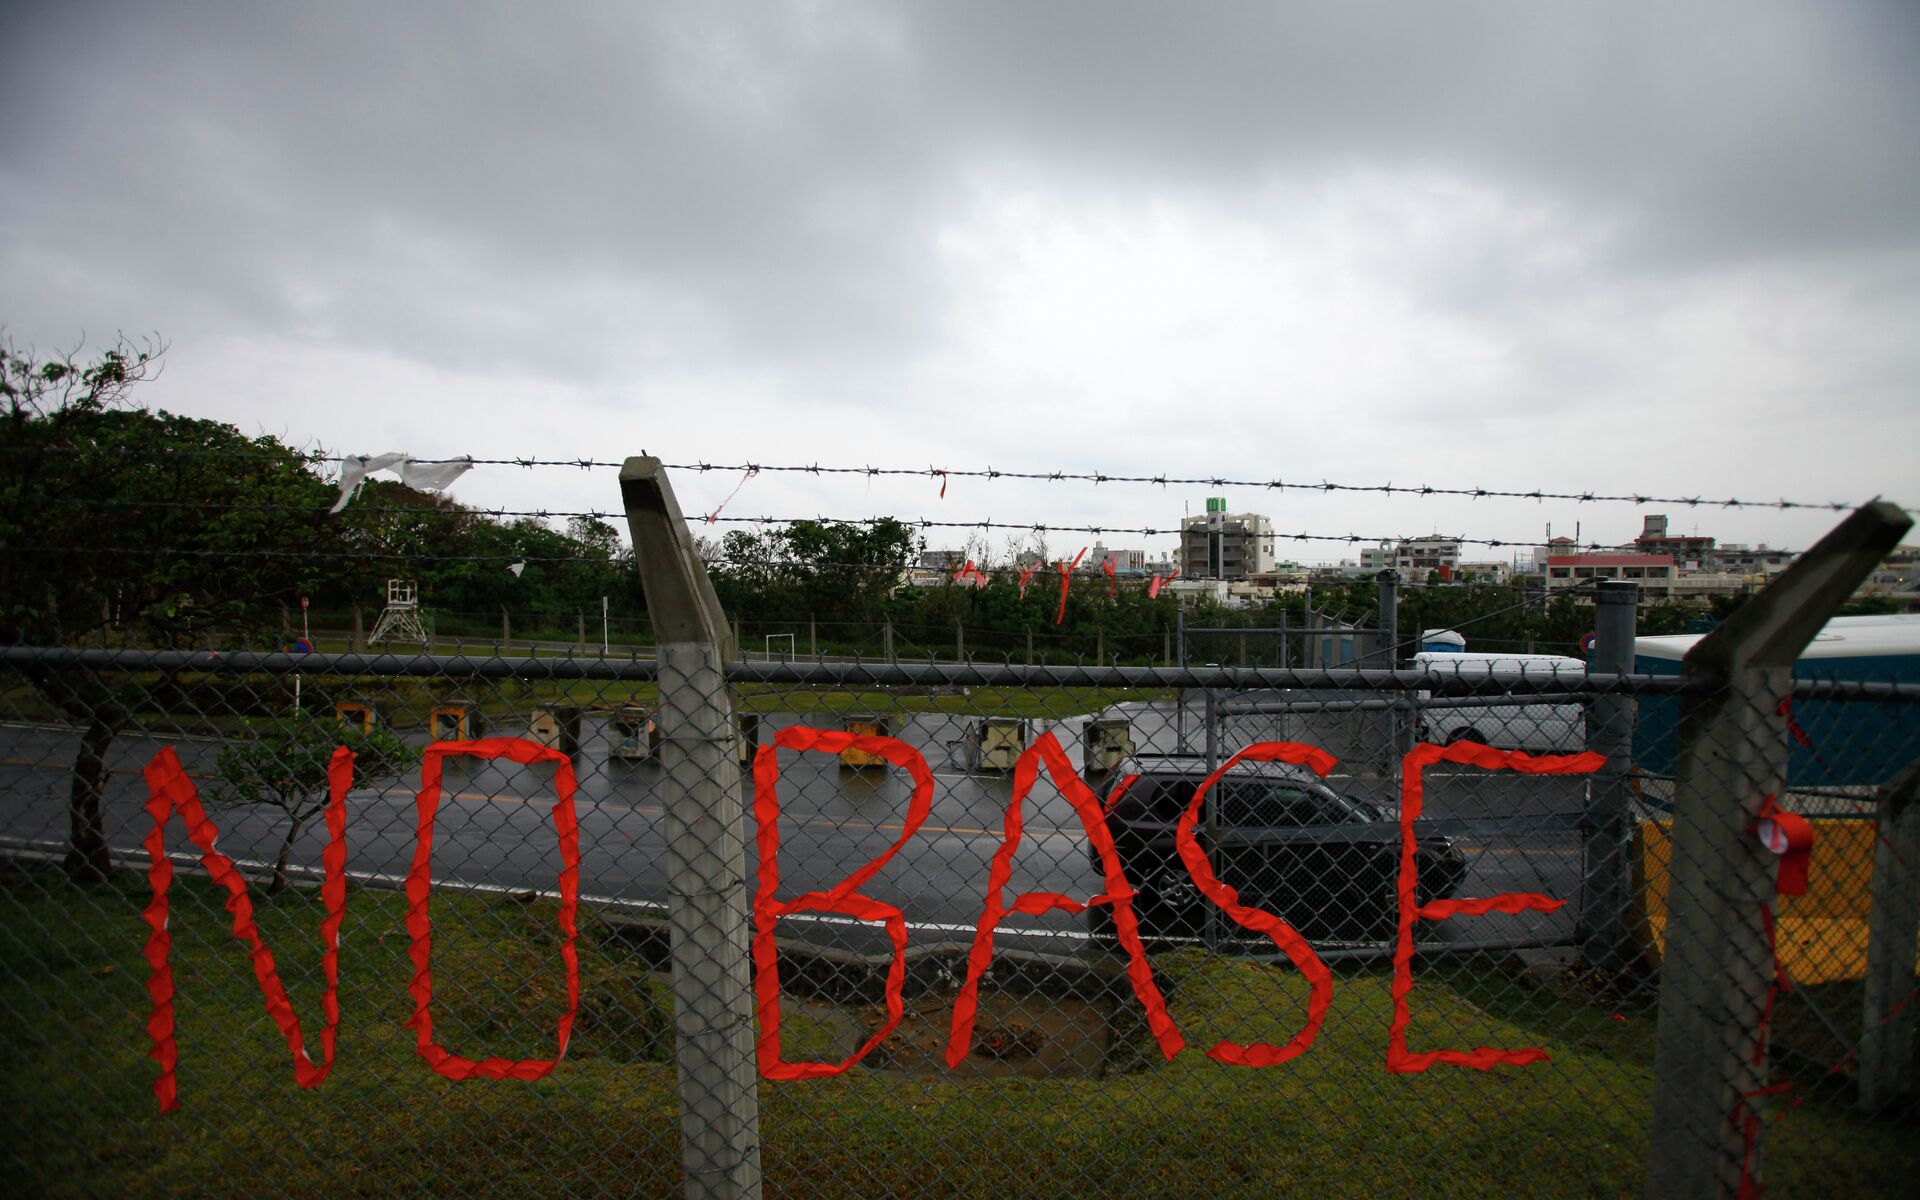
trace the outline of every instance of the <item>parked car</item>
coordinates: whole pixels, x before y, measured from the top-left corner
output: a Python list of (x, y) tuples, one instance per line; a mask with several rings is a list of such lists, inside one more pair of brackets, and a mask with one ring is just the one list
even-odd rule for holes
[[(1389, 810), (1336, 792), (1309, 771), (1286, 764), (1243, 762), (1227, 773), (1210, 792), (1219, 833), (1209, 855), (1217, 877), (1237, 890), (1243, 904), (1277, 913), (1310, 941), (1382, 940), (1396, 930), (1400, 827)], [(1134, 906), (1143, 938), (1198, 938), (1205, 935), (1212, 902), (1198, 889), (1178, 856), (1175, 839), (1178, 822), (1208, 773), (1203, 759), (1186, 756), (1139, 756), (1112, 774), (1106, 790), (1107, 822), (1122, 866), (1136, 891)], [(1419, 901), (1452, 897), (1466, 872), (1465, 858), (1447, 837), (1428, 835), (1416, 838)], [(1090, 909), (1093, 932), (1112, 936), (1111, 906)], [(1259, 938), (1218, 912), (1217, 928), (1228, 939)]]

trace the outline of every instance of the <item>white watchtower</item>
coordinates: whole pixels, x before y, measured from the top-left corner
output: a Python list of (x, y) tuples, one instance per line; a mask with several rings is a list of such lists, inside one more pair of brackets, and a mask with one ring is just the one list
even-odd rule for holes
[(419, 620), (416, 582), (406, 579), (388, 579), (387, 584), (387, 603), (368, 639), (369, 643), (396, 641), (418, 642), (424, 651), (429, 640)]

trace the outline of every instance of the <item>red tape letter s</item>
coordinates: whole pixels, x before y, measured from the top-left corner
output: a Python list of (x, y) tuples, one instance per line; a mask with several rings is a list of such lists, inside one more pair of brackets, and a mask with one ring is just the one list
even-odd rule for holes
[(1198, 888), (1240, 926), (1267, 935), (1286, 954), (1310, 985), (1307, 1021), (1284, 1047), (1260, 1042), (1245, 1046), (1223, 1039), (1207, 1052), (1209, 1057), (1224, 1063), (1258, 1068), (1277, 1065), (1307, 1052), (1323, 1024), (1332, 996), (1332, 976), (1309, 942), (1277, 914), (1241, 905), (1237, 891), (1217, 878), (1194, 834), (1206, 795), (1234, 765), (1244, 761), (1279, 761), (1308, 767), (1323, 777), (1338, 760), (1320, 748), (1292, 742), (1267, 742), (1251, 745), (1237, 753), (1202, 782), (1176, 828), (1176, 844), (1179, 855)]

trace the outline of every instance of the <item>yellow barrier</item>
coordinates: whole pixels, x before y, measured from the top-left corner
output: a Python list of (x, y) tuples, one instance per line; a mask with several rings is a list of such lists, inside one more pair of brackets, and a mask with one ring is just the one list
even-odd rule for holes
[[(844, 719), (844, 729), (853, 734), (886, 737), (891, 736), (890, 721), (884, 715), (848, 713)], [(843, 765), (853, 767), (885, 766), (887, 762), (886, 758), (852, 747), (840, 751), (839, 758)]]
[[(1779, 958), (1792, 982), (1811, 984), (1862, 978), (1866, 972), (1872, 873), (1877, 827), (1872, 819), (1837, 819), (1812, 821), (1815, 832), (1806, 894), (1779, 898), (1776, 910), (1776, 941)], [(1642, 821), (1635, 830), (1632, 851), (1632, 925), (1649, 959), (1657, 965), (1663, 953), (1671, 841), (1669, 821)]]

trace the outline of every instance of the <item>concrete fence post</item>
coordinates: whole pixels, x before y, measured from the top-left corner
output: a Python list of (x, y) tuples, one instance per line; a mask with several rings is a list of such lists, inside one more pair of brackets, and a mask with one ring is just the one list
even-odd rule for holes
[(510, 655), (511, 638), (510, 614), (506, 607), (502, 605), (501, 614), (501, 633), (500, 642), (502, 656)]
[(1750, 1124), (1767, 1071), (1762, 1020), (1775, 968), (1768, 941), (1778, 861), (1754, 833), (1765, 799), (1783, 796), (1789, 744), (1785, 702), (1791, 697), (1793, 663), (1835, 612), (1913, 524), (1897, 507), (1878, 500), (1857, 510), (1686, 655), (1682, 672), (1712, 689), (1682, 696), (1667, 904), (1666, 944), (1662, 962), (1647, 1196), (1652, 1200), (1674, 1197), (1734, 1197), (1763, 1180), (1761, 1153), (1768, 1123)]
[(1877, 798), (1877, 836), (1873, 868), (1867, 970), (1863, 998), (1862, 1046), (1859, 1055), (1859, 1106), (1871, 1114), (1914, 1087), (1912, 1072), (1916, 1004), (1911, 1002), (1916, 970), (1916, 938), (1920, 936), (1920, 761), (1915, 761), (1879, 790)]
[[(1586, 808), (1582, 821), (1583, 873), (1579, 928), (1583, 956), (1587, 964), (1614, 972), (1628, 965), (1633, 953), (1627, 928), (1631, 843), (1631, 786), (1633, 743), (1637, 704), (1629, 694), (1594, 695), (1588, 709), (1587, 748), (1606, 757), (1606, 764), (1590, 778)], [(1599, 582), (1595, 605), (1597, 643), (1591, 669), (1595, 674), (1620, 675), (1632, 673), (1635, 661), (1638, 585), (1628, 580)]]
[(665, 787), (665, 826), (684, 1195), (691, 1200), (733, 1200), (760, 1197), (762, 1181), (751, 975), (742, 776), (735, 745), (738, 737), (723, 669), (738, 651), (659, 459), (650, 457), (627, 458), (619, 477), (637, 562), (658, 641), (661, 749)]
[(960, 620), (956, 619), (956, 662), (962, 663), (966, 662), (965, 637), (964, 626)]

